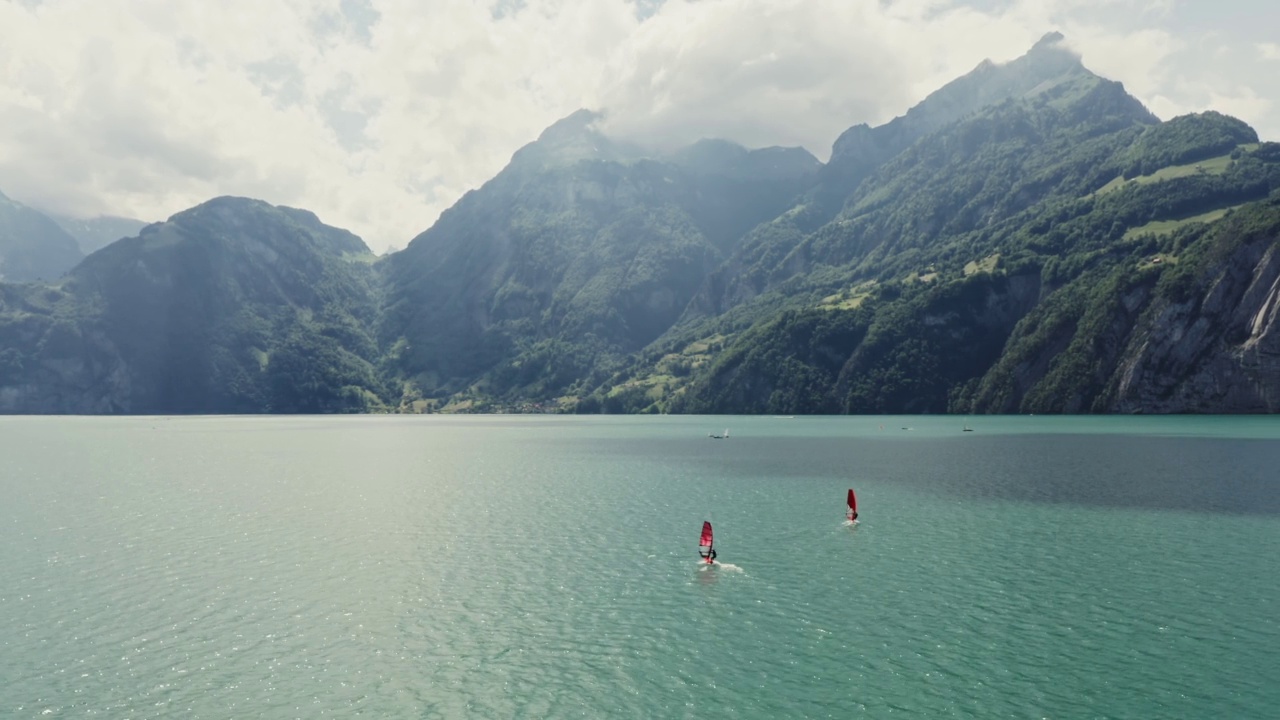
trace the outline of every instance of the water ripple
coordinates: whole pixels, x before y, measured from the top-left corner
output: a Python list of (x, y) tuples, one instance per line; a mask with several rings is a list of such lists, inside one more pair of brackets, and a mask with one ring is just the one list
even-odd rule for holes
[[(0, 453), (12, 461), (0, 481), (0, 656), (0, 716), (209, 717), (847, 717), (851, 714), (974, 717), (1261, 717), (1279, 701), (1273, 658), (1280, 631), (1274, 558), (1280, 550), (1271, 444), (1227, 438), (1012, 435), (955, 438), (923, 428), (910, 439), (841, 434), (853, 421), (755, 421), (715, 447), (689, 434), (702, 420), (447, 420), (400, 418), (48, 419), (1, 420)], [(707, 569), (694, 556), (697, 528), (709, 516), (716, 524), (721, 566)], [(862, 525), (842, 526), (843, 489), (856, 484), (865, 507)]]

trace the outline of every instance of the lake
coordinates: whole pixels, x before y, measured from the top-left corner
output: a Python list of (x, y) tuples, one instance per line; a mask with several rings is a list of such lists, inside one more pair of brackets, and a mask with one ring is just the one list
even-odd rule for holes
[[(1280, 420), (1267, 417), (741, 417), (367, 416), (363, 417), (0, 417), (0, 717), (206, 718), (881, 717), (1050, 718), (1271, 717), (1280, 702)], [(698, 532), (707, 518), (715, 524), (719, 566), (698, 563)], [(844, 494), (858, 492), (860, 524), (844, 524)]]

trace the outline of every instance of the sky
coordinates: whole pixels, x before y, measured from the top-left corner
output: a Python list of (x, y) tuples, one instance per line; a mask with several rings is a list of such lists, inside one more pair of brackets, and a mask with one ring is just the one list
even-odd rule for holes
[(1280, 4), (1270, 0), (561, 0), (10, 0), (0, 0), (0, 193), (44, 211), (80, 217), (115, 215), (155, 222), (218, 195), (240, 195), (311, 210), (327, 223), (352, 230), (379, 253), (403, 247), (459, 198), (501, 171), (515, 151), (555, 121), (582, 107), (604, 112), (606, 133), (657, 146), (674, 146), (712, 136), (752, 146), (801, 145), (825, 161), (839, 132), (857, 123), (882, 124), (987, 58), (1002, 63), (1023, 54), (1046, 32), (1061, 31), (1088, 68), (1123, 85), (1162, 119), (1212, 108), (1248, 121), (1266, 141), (1280, 139)]

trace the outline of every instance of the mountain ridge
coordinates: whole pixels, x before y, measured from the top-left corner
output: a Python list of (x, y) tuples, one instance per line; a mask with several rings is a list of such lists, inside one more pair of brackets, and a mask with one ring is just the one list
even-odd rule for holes
[(216, 198), (94, 252), (55, 285), (0, 285), (0, 410), (11, 412), (458, 412), (507, 411), (782, 413), (1009, 412), (1270, 412), (1280, 403), (1273, 288), (1280, 265), (1280, 144), (1264, 143), (1241, 121), (1211, 111), (1160, 121), (1118, 84), (1090, 72), (1055, 33), (1013, 62), (981, 64), (884, 125), (842, 133), (826, 165), (801, 148), (749, 149), (713, 138), (670, 151), (649, 150), (601, 134), (596, 112), (581, 110), (551, 125), (485, 184), (469, 192), (402, 251), (375, 259), (357, 236), (323, 224), (313, 213), (242, 198)]
[(273, 207), (259, 200), (219, 197), (144, 228), (137, 237), (117, 241), (86, 258), (55, 288), (3, 286), (7, 292), (0, 299), (0, 345), (6, 358), (0, 362), (0, 410), (7, 412), (169, 413), (308, 412), (368, 409), (370, 396), (385, 394), (373, 364), (381, 353), (364, 328), (374, 323), (373, 256), (360, 240), (349, 232), (325, 226), (309, 211)]
[(119, 239), (135, 236), (149, 223), (131, 218), (112, 216), (100, 216), (89, 218), (79, 218), (63, 215), (49, 214), (50, 218), (75, 239), (83, 254), (87, 255)]
[(75, 239), (45, 214), (15, 201), (0, 193), (0, 281), (17, 282), (54, 281), (80, 261), (83, 255)]

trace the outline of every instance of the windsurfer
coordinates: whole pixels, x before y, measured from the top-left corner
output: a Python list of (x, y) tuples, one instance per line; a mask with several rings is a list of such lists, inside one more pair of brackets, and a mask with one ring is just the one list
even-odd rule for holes
[(716, 556), (712, 527), (710, 521), (704, 521), (700, 538), (699, 547), (699, 556), (709, 564), (713, 562)]

